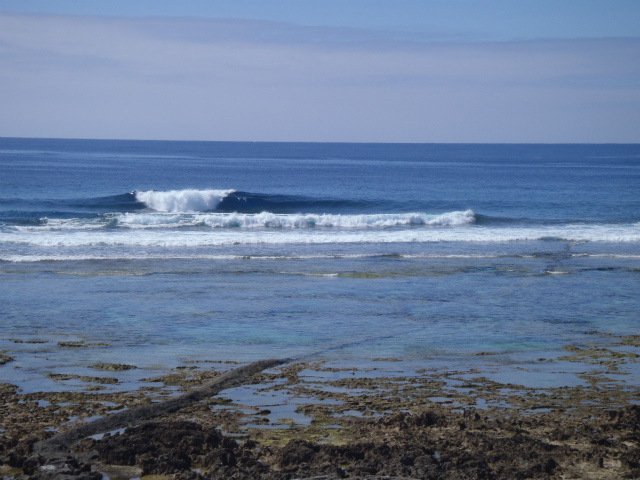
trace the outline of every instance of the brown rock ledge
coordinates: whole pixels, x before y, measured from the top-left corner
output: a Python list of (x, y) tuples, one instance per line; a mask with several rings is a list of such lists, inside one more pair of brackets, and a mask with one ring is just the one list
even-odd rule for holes
[[(451, 393), (445, 380), (457, 377), (458, 373), (421, 374), (404, 378), (360, 378), (352, 376), (322, 384), (299, 377), (308, 369), (322, 370), (322, 365), (297, 363), (284, 365), (275, 373), (259, 373), (282, 361), (267, 361), (248, 365), (213, 378), (193, 391), (186, 382), (184, 395), (153, 404), (143, 393), (104, 394), (80, 393), (19, 395), (12, 385), (0, 384), (0, 473), (11, 478), (75, 479), (126, 478), (157, 474), (168, 478), (196, 480), (226, 478), (271, 480), (356, 478), (485, 479), (527, 479), (640, 478), (640, 407), (631, 403), (638, 398), (637, 389), (608, 390), (597, 381), (572, 389), (530, 390), (514, 385), (503, 386), (478, 375), (462, 386), (473, 393)], [(245, 423), (272, 412), (257, 408), (254, 414), (243, 412), (247, 407), (211, 396), (222, 389), (257, 382), (256, 388), (276, 392), (284, 389), (299, 397), (333, 402), (301, 404), (297, 409), (313, 419), (308, 426), (293, 425), (289, 428), (246, 428)], [(89, 417), (97, 415), (104, 417), (75, 428), (67, 422), (70, 416)], [(175, 374), (191, 378), (193, 372), (178, 368)], [(489, 408), (476, 408), (478, 398), (484, 399)], [(448, 397), (450, 401), (431, 402), (433, 396)], [(506, 400), (519, 408), (495, 406)], [(107, 431), (112, 432), (92, 439), (88, 436)]]

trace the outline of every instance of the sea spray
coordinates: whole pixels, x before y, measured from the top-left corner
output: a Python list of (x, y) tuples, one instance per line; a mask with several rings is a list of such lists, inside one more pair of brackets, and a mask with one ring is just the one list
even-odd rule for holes
[(170, 212), (174, 213), (185, 212), (201, 212), (214, 211), (220, 202), (234, 190), (205, 190), (187, 189), (185, 190), (157, 191), (143, 191), (135, 192), (135, 196), (138, 201), (143, 203), (153, 210), (160, 212)]

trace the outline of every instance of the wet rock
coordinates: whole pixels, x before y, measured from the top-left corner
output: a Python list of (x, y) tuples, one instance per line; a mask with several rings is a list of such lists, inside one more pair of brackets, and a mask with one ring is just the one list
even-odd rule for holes
[(124, 371), (138, 368), (135, 365), (121, 364), (103, 363), (99, 363), (90, 366), (90, 368), (112, 371)]
[(76, 348), (85, 347), (87, 346), (84, 341), (60, 341), (59, 343), (58, 341), (58, 346), (65, 347), (69, 347)]
[[(129, 477), (153, 474), (188, 480), (228, 478), (270, 480), (360, 478), (483, 479), (640, 478), (640, 406), (630, 405), (605, 409), (582, 404), (600, 392), (599, 386), (555, 389), (539, 393), (521, 389), (507, 393), (511, 401), (520, 401), (521, 408), (490, 408), (481, 411), (466, 405), (476, 405), (474, 391), (466, 403), (458, 394), (454, 398), (458, 405), (438, 405), (424, 400), (444, 388), (438, 376), (419, 379), (392, 380), (348, 378), (339, 385), (367, 391), (365, 395), (318, 390), (318, 397), (341, 401), (305, 408), (304, 413), (315, 418), (312, 426), (275, 429), (245, 429), (243, 421), (260, 410), (242, 414), (228, 410), (231, 402), (206, 397), (177, 411), (163, 413), (152, 421), (137, 420), (123, 432), (108, 434), (98, 440), (85, 438), (73, 449), (77, 465), (62, 457), (61, 464), (37, 456), (30, 458), (35, 442), (54, 434), (43, 430), (52, 425), (64, 429), (69, 416), (107, 415), (102, 400), (109, 400), (111, 410), (150, 401), (142, 392), (134, 396), (107, 394), (57, 393), (45, 397), (52, 405), (40, 407), (37, 394), (17, 395), (13, 386), (0, 386), (1, 410), (0, 462), (25, 467), (25, 475), (41, 475), (33, 478), (79, 478), (106, 467), (140, 472)], [(471, 380), (488, 404), (504, 386), (476, 376)], [(342, 416), (338, 414), (355, 406), (382, 414), (374, 417)], [(285, 385), (289, 389), (299, 388), (301, 398), (313, 396), (312, 387), (298, 378), (299, 385)], [(566, 409), (537, 411), (532, 407), (562, 402)], [(301, 367), (284, 369), (283, 379), (296, 377)], [(193, 378), (194, 370), (182, 369), (183, 378)], [(602, 398), (620, 393), (603, 390)], [(232, 437), (219, 430), (243, 435)], [(210, 408), (224, 403), (225, 409)], [(114, 431), (115, 426), (101, 431)]]
[(614, 421), (613, 425), (608, 426), (618, 431), (624, 429), (628, 429), (635, 432), (640, 431), (640, 405), (632, 405), (621, 409), (607, 412), (606, 415)]
[(17, 386), (7, 383), (0, 383), (0, 395), (10, 395), (15, 394), (16, 390), (17, 390)]
[(14, 357), (7, 355), (4, 353), (0, 352), (0, 365), (3, 365), (9, 362), (14, 360)]

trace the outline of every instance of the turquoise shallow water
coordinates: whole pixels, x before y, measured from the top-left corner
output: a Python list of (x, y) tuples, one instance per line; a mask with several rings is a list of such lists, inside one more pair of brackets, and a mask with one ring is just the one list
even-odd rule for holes
[[(528, 364), (538, 357), (556, 357), (563, 345), (594, 343), (593, 331), (617, 335), (640, 334), (640, 146), (601, 146), (224, 144), (189, 142), (123, 142), (22, 140), (0, 139), (0, 321), (2, 325), (0, 348), (16, 358), (0, 368), (4, 381), (48, 388), (61, 388), (41, 378), (51, 371), (91, 373), (89, 366), (98, 362), (135, 364), (142, 369), (118, 375), (134, 385), (137, 378), (191, 361), (249, 361), (270, 357), (306, 357), (359, 364), (381, 356), (427, 365), (483, 363), (477, 352), (499, 353), (506, 365)], [(75, 349), (57, 345), (65, 341), (108, 344)]]

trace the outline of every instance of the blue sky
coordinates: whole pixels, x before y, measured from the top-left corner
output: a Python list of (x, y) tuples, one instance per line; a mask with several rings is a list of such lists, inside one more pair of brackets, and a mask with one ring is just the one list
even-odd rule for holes
[(555, 0), (364, 0), (182, 1), (0, 0), (0, 136), (87, 138), (123, 138), (197, 140), (442, 142), (640, 142), (640, 1)]

